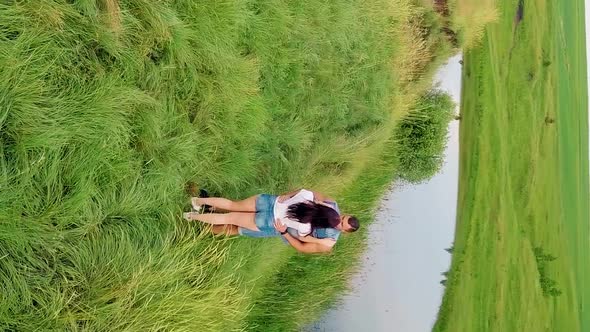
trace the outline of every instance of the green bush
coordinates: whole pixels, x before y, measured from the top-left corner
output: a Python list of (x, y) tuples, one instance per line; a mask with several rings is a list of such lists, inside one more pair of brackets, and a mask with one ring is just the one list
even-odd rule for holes
[(546, 253), (542, 247), (535, 247), (534, 249), (535, 259), (537, 263), (537, 267), (539, 275), (539, 281), (544, 295), (556, 297), (562, 294), (562, 292), (557, 286), (557, 282), (548, 276), (548, 270), (547, 266), (548, 262), (554, 261), (557, 257)]
[(421, 96), (414, 110), (398, 123), (396, 135), (398, 162), (398, 176), (411, 183), (419, 183), (428, 179), (435, 175), (441, 169), (444, 159), (443, 153), (448, 139), (448, 125), (453, 117), (455, 104), (447, 93), (434, 89)]

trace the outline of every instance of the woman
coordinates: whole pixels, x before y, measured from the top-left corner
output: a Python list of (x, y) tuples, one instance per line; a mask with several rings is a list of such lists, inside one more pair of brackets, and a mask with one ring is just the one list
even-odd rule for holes
[[(278, 196), (265, 194), (256, 195), (241, 201), (233, 201), (223, 198), (203, 198), (195, 197), (190, 200), (195, 211), (200, 211), (202, 206), (207, 205), (230, 212), (227, 213), (210, 213), (204, 214), (197, 212), (184, 213), (184, 218), (188, 220), (197, 220), (214, 225), (212, 230), (215, 234), (236, 235), (241, 235), (253, 237), (269, 237), (282, 235), (287, 238), (287, 230), (278, 231), (275, 225), (276, 220), (278, 226), (284, 225), (296, 230), (300, 240), (308, 242), (304, 240), (313, 241), (309, 236), (317, 229), (333, 228), (339, 231), (352, 232), (357, 230), (359, 226), (358, 219), (348, 215), (340, 215), (336, 202), (321, 194), (304, 189)], [(333, 240), (337, 239), (336, 235)]]

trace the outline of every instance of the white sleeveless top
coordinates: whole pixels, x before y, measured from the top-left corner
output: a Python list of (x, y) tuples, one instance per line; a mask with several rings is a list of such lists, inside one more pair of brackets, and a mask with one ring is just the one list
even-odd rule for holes
[(290, 205), (299, 203), (307, 201), (313, 201), (314, 197), (313, 192), (305, 189), (302, 189), (295, 195), (282, 203), (278, 201), (278, 196), (275, 202), (274, 209), (274, 216), (279, 219), (284, 224), (289, 228), (295, 229), (300, 236), (305, 236), (311, 234), (311, 225), (309, 224), (301, 223), (296, 220), (291, 219), (287, 217), (287, 210)]

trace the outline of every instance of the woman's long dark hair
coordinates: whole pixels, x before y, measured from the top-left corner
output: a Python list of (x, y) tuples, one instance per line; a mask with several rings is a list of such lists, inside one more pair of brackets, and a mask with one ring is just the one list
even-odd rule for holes
[(308, 201), (289, 205), (287, 212), (287, 217), (298, 221), (302, 223), (310, 224), (312, 229), (321, 228), (336, 228), (340, 223), (340, 216), (335, 210), (330, 207), (312, 201)]

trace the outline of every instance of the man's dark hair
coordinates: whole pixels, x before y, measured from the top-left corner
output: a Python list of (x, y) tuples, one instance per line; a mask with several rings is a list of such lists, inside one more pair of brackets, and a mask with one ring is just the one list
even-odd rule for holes
[(348, 232), (354, 232), (358, 230), (360, 226), (359, 219), (354, 216), (350, 216), (348, 220), (348, 223), (350, 227), (350, 231), (349, 229)]

